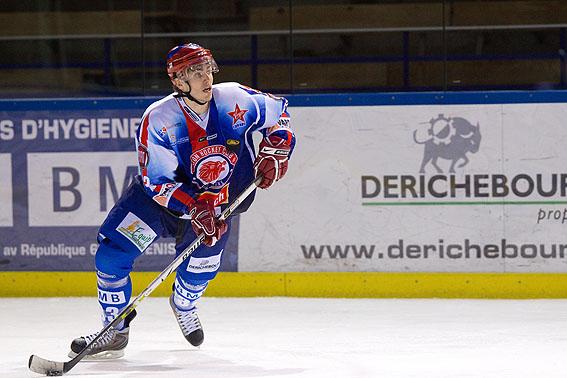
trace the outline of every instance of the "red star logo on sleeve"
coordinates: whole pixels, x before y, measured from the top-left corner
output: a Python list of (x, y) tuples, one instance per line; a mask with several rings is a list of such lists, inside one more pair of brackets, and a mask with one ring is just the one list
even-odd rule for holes
[(233, 119), (233, 124), (231, 125), (234, 125), (239, 121), (245, 122), (244, 117), (245, 113), (249, 110), (239, 108), (238, 104), (236, 104), (235, 109), (234, 111), (226, 113)]

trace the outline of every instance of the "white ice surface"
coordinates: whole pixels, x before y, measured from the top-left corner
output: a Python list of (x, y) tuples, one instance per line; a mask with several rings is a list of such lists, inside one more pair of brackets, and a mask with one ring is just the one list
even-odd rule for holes
[[(289, 378), (374, 377), (514, 377), (567, 377), (567, 300), (536, 300), (512, 301), (490, 300), (388, 300), (354, 299), (246, 298), (203, 298), (200, 307), (200, 315), (205, 331), (205, 342), (200, 349), (193, 348), (183, 339), (165, 298), (148, 298), (138, 306), (138, 316), (132, 324), (129, 346), (123, 359), (99, 362), (81, 362), (65, 376), (77, 376), (115, 378), (132, 377), (220, 377), (224, 378), (273, 377)], [(98, 305), (95, 298), (13, 299), (0, 299), (0, 377), (39, 377), (26, 368), (30, 354), (65, 362), (68, 345), (74, 337), (100, 328), (98, 317)]]

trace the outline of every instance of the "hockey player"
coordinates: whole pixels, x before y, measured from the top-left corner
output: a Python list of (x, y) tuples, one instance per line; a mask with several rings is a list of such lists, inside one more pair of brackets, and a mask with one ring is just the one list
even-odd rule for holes
[[(99, 245), (95, 258), (98, 294), (104, 325), (109, 324), (130, 301), (132, 288), (130, 277), (134, 261), (159, 237), (175, 237), (177, 255), (201, 233), (206, 235), (204, 242), (178, 269), (169, 303), (185, 338), (194, 346), (202, 345), (204, 338), (203, 329), (197, 313), (196, 304), (210, 282), (216, 276), (231, 227), (230, 220), (219, 221), (215, 218), (227, 204), (258, 176), (262, 176), (259, 188), (267, 189), (286, 174), (288, 159), (296, 141), (290, 126), (286, 100), (234, 83), (213, 84), (213, 76), (219, 69), (210, 51), (196, 44), (190, 43), (174, 47), (167, 55), (167, 72), (173, 86), (173, 93), (149, 106), (143, 115), (136, 139), (140, 174), (111, 210), (99, 231)], [(134, 310), (110, 336), (102, 339), (91, 348), (88, 358), (117, 358), (123, 356), (128, 340), (130, 322), (135, 316)], [(95, 337), (97, 333), (72, 340), (70, 356), (74, 357)], [(259, 131), (263, 136), (256, 155), (252, 138), (253, 131)], [(242, 213), (249, 207), (253, 199), (253, 194), (236, 210)]]

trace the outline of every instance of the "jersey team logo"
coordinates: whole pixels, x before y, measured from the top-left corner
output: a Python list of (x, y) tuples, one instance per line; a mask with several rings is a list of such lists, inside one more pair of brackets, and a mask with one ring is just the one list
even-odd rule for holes
[(213, 189), (222, 188), (229, 180), (233, 169), (238, 159), (238, 155), (228, 150), (224, 145), (215, 145), (205, 147), (192, 154), (190, 158), (191, 162), (191, 170), (198, 184), (201, 188), (205, 187)]
[(240, 109), (238, 104), (235, 105), (235, 110), (227, 113), (233, 120), (232, 125), (233, 128), (236, 128), (241, 127), (245, 125), (245, 114), (249, 111), (246, 109)]
[(218, 180), (223, 172), (226, 171), (226, 167), (227, 163), (223, 159), (222, 161), (216, 160), (212, 160), (204, 163), (200, 165), (198, 172), (198, 176), (204, 181), (209, 182), (209, 183)]

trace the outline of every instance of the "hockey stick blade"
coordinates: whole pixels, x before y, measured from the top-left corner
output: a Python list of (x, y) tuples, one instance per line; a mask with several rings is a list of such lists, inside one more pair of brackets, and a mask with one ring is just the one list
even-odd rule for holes
[(65, 371), (63, 362), (59, 362), (47, 360), (35, 355), (29, 357), (29, 362), (28, 366), (30, 370), (37, 373), (48, 376), (62, 376)]
[[(88, 354), (90, 347), (96, 343), (106, 333), (117, 326), (129, 313), (133, 311), (142, 300), (147, 297), (176, 269), (201, 245), (205, 238), (204, 233), (201, 233), (194, 241), (171, 262), (136, 298), (117, 315), (115, 319), (103, 328), (95, 338), (90, 341), (77, 356), (66, 362), (57, 362), (44, 359), (35, 355), (30, 356), (28, 365), (29, 369), (37, 373), (49, 376), (61, 376), (69, 371)], [(228, 218), (241, 203), (246, 198), (253, 192), (263, 177), (257, 177), (244, 191), (237, 196), (234, 200), (221, 214), (218, 219), (224, 220)]]

